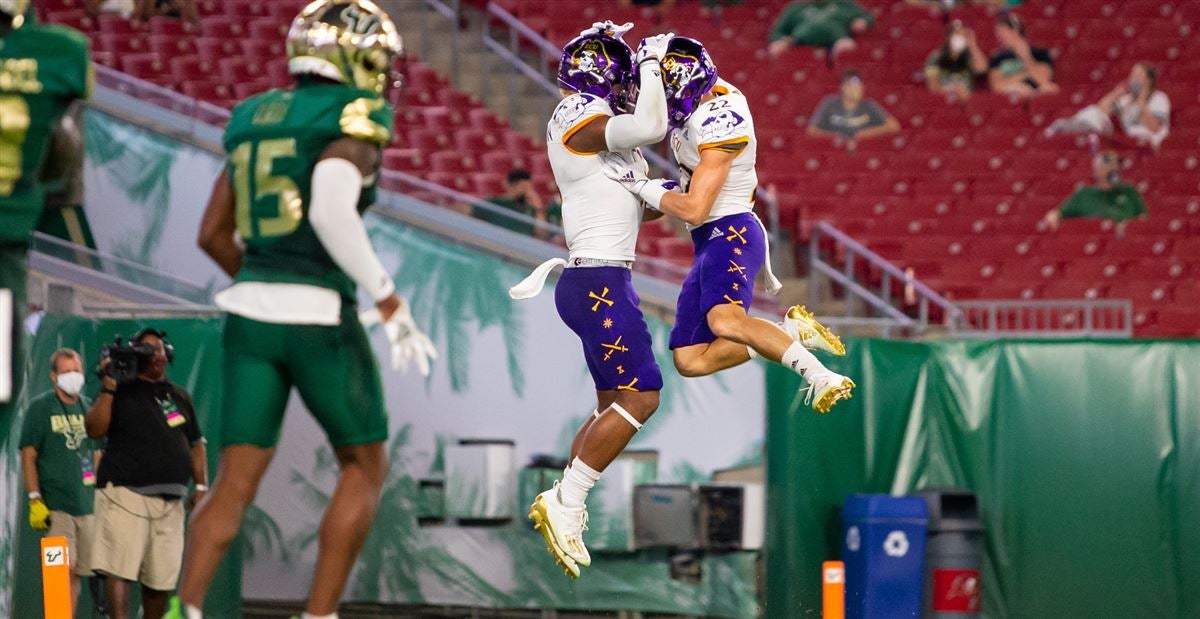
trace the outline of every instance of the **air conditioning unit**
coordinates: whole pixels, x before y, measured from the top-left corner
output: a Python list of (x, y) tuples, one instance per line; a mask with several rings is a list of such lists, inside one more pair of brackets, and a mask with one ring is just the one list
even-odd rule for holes
[(700, 546), (696, 518), (696, 491), (694, 485), (638, 485), (634, 490), (633, 513), (634, 547), (638, 548), (663, 547), (682, 549), (691, 549)]
[(699, 485), (697, 490), (699, 537), (702, 548), (713, 550), (757, 550), (763, 547), (765, 529), (765, 491), (762, 483), (712, 483)]
[(517, 472), (515, 460), (515, 442), (505, 439), (465, 439), (446, 447), (445, 456), (446, 467), (445, 496), (446, 516), (457, 520), (460, 525), (481, 524), (501, 524), (514, 518), (514, 499), (517, 489)]

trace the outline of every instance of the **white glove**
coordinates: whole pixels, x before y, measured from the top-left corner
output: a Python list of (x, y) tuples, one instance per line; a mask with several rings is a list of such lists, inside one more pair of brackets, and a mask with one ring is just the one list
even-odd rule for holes
[[(407, 299), (401, 298), (400, 305), (388, 321), (383, 322), (383, 327), (392, 347), (392, 368), (406, 373), (410, 359), (414, 360), (421, 375), (427, 377), (430, 373), (430, 363), (438, 358), (438, 353), (427, 335), (419, 330), (412, 316)], [(360, 313), (359, 319), (363, 326), (367, 327), (380, 323), (382, 318), (377, 307)]]
[(622, 184), (627, 190), (641, 198), (650, 209), (659, 210), (662, 198), (668, 191), (679, 191), (679, 182), (667, 179), (649, 179), (647, 175), (648, 171), (648, 164), (637, 148), (626, 153), (609, 151), (601, 153), (602, 169), (607, 177)]
[(580, 36), (599, 34), (606, 34), (614, 38), (621, 39), (625, 33), (631, 30), (635, 25), (631, 22), (627, 22), (621, 25), (616, 24), (610, 20), (606, 20), (602, 22), (594, 22), (591, 28), (580, 31)]
[(636, 64), (640, 65), (642, 61), (647, 60), (662, 61), (666, 54), (669, 43), (675, 35), (672, 33), (665, 33), (642, 39), (635, 56)]

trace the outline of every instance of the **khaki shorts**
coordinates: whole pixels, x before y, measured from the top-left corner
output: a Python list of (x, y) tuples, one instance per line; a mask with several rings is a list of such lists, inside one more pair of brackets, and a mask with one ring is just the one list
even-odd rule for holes
[(154, 590), (169, 591), (176, 587), (180, 571), (184, 546), (184, 526), (185, 518), (183, 501), (140, 495), (125, 487), (115, 487), (110, 484), (95, 492), (94, 541), (90, 558), (92, 570), (130, 581), (137, 581)]
[(94, 534), (94, 515), (76, 516), (60, 511), (50, 511), (50, 527), (45, 536), (49, 537), (60, 536), (67, 538), (68, 554), (71, 560), (72, 574), (85, 577), (93, 575), (90, 559)]

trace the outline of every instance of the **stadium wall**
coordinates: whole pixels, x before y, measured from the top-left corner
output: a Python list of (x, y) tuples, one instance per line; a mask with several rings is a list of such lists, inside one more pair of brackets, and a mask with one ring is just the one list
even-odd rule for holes
[(767, 617), (816, 616), (820, 607), (820, 561), (836, 557), (840, 547), (839, 506), (850, 492), (905, 493), (926, 487), (957, 486), (973, 489), (979, 497), (987, 531), (984, 576), (984, 615), (995, 617), (1200, 617), (1200, 610), (1200, 488), (1200, 341), (1088, 342), (939, 342), (854, 341), (832, 369), (853, 376), (858, 384), (854, 398), (827, 415), (813, 415), (796, 394), (800, 379), (777, 367), (768, 368), (768, 486)]
[[(391, 471), (377, 523), (348, 589), (347, 599), (366, 602), (501, 607), (631, 610), (737, 618), (756, 616), (755, 553), (734, 553), (705, 559), (701, 584), (672, 580), (665, 553), (605, 553), (579, 582), (571, 583), (557, 569), (514, 498), (514, 522), (502, 527), (418, 527), (419, 479), (440, 477), (445, 471), (444, 447), (461, 438), (506, 438), (515, 441), (518, 467), (538, 452), (565, 456), (575, 429), (594, 407), (594, 394), (576, 339), (557, 317), (551, 288), (530, 301), (512, 302), (505, 290), (526, 275), (526, 268), (370, 214), (366, 223), (381, 257), (442, 354), (429, 380), (383, 368), (391, 429)], [(222, 160), (197, 148), (93, 111), (87, 115), (86, 207), (100, 248), (216, 290), (227, 282), (195, 247), (195, 228)], [(277, 454), (243, 532), (242, 562), (214, 591), (209, 608), (234, 617), (239, 599), (303, 599), (317, 552), (314, 533), (335, 480), (336, 466), (320, 430), (293, 397)], [(684, 379), (666, 370), (661, 409), (632, 443), (632, 448), (657, 450), (659, 482), (707, 481), (714, 470), (761, 461), (765, 415), (764, 369), (760, 364), (748, 364), (714, 379)], [(150, 320), (170, 333), (181, 355), (170, 375), (193, 390), (209, 440), (215, 440), (221, 366), (219, 319), (191, 321)], [(78, 346), (90, 360), (113, 335), (134, 330), (130, 322), (47, 316), (35, 336), (26, 385), (42, 390), (50, 351), (61, 345)], [(593, 535), (622, 523), (604, 508), (601, 488), (592, 494)], [(649, 318), (659, 364), (671, 368), (666, 322)], [(7, 445), (0, 485), (19, 487), (14, 444)], [(33, 539), (19, 505), (2, 522), (7, 531)], [(29, 603), (13, 616), (37, 617), (36, 577), (17, 597)], [(19, 552), (18, 568), (38, 558), (13, 545), (14, 534), (0, 538), (0, 554)], [(373, 340), (379, 360), (390, 358), (385, 338), (377, 332)], [(236, 402), (223, 408), (236, 415)]]

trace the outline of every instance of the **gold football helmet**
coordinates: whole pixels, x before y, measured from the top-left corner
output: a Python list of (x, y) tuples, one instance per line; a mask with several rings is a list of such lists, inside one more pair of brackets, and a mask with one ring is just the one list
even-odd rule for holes
[(289, 72), (294, 75), (311, 74), (354, 86), (384, 95), (388, 88), (399, 87), (399, 75), (394, 69), (395, 62), (403, 53), (402, 41), (393, 22), (386, 13), (369, 0), (315, 0), (306, 6), (293, 21), (287, 37), (287, 52), (289, 59)]
[(25, 20), (25, 16), (29, 7), (30, 0), (0, 0), (0, 14), (4, 14), (11, 18), (11, 24), (14, 29), (21, 27)]

